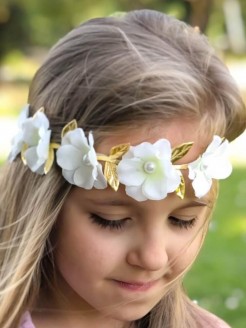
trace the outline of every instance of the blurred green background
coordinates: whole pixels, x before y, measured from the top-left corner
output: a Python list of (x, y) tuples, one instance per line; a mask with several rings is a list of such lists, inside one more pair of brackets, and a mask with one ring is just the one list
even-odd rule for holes
[[(0, 162), (5, 161), (10, 145), (10, 140), (16, 129), (16, 118), (21, 108), (27, 101), (28, 86), (33, 75), (43, 60), (49, 47), (72, 28), (87, 19), (135, 9), (145, 8), (156, 9), (174, 16), (200, 28), (206, 34), (220, 56), (226, 63), (240, 87), (244, 98), (246, 93), (246, 0), (117, 0), (52, 0), (1, 0), (0, 7), (0, 155)], [(246, 138), (245, 134), (232, 144), (231, 155), (234, 166), (234, 172), (230, 178), (221, 182), (220, 187), (221, 191), (218, 203), (205, 245), (198, 260), (185, 280), (185, 285), (190, 297), (209, 310), (222, 317), (234, 328), (246, 328)]]

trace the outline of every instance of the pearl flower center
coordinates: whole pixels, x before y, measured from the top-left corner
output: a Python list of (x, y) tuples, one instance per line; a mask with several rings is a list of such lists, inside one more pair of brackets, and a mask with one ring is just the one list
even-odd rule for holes
[(147, 161), (144, 165), (144, 171), (149, 174), (153, 173), (156, 169), (156, 164), (153, 162), (148, 161), (148, 163)]

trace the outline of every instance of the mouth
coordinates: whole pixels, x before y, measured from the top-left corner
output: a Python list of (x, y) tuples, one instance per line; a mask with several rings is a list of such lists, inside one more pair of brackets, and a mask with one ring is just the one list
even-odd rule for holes
[(120, 288), (125, 289), (131, 291), (146, 291), (152, 288), (153, 287), (157, 284), (158, 280), (155, 280), (147, 282), (128, 282), (124, 281), (114, 280), (114, 281)]

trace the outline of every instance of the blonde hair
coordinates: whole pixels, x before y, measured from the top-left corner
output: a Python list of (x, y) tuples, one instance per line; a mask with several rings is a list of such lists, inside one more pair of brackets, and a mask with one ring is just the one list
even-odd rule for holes
[[(237, 88), (224, 65), (215, 55), (204, 36), (200, 35), (196, 30), (177, 20), (155, 11), (142, 10), (130, 12), (122, 17), (110, 17), (91, 20), (77, 27), (62, 39), (52, 48), (48, 57), (36, 74), (30, 88), (29, 99), (31, 115), (43, 105), (51, 124), (53, 142), (60, 142), (60, 135), (63, 126), (74, 118), (85, 131), (93, 130), (97, 144), (105, 134), (113, 134), (121, 128), (132, 129), (151, 120), (171, 120), (181, 116), (190, 119), (199, 119), (201, 123), (201, 133), (208, 135), (218, 134), (232, 140), (244, 131), (246, 124), (246, 112)], [(31, 307), (41, 288), (53, 280), (52, 233), (55, 222), (71, 187), (62, 177), (58, 168), (54, 166), (47, 176), (38, 176), (24, 166), (18, 157), (15, 162), (5, 167), (2, 172), (0, 187), (0, 269), (0, 327), (5, 328), (16, 327), (23, 312)], [(134, 323), (139, 327), (154, 327), (187, 328), (200, 327), (203, 320), (198, 309), (188, 299), (182, 291), (182, 281), (178, 280), (159, 304), (145, 317)]]

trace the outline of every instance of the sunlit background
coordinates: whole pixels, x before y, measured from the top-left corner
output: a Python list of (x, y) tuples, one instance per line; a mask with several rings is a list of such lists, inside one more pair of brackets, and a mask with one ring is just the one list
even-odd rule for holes
[[(240, 87), (244, 99), (246, 99), (246, 4), (245, 0), (120, 0), (41, 0), (1, 0), (0, 7), (0, 163), (4, 163), (10, 148), (10, 141), (16, 130), (16, 118), (22, 107), (27, 102), (28, 86), (35, 72), (44, 59), (49, 47), (72, 28), (87, 19), (135, 9), (145, 8), (156, 9), (174, 16), (200, 28), (206, 34), (220, 56), (225, 62)], [(206, 308), (225, 319), (234, 328), (246, 328), (246, 132), (231, 145), (231, 156), (234, 167), (234, 171), (231, 177), (221, 183), (221, 192), (216, 210), (205, 245), (197, 262), (186, 278), (185, 285), (190, 297)]]

